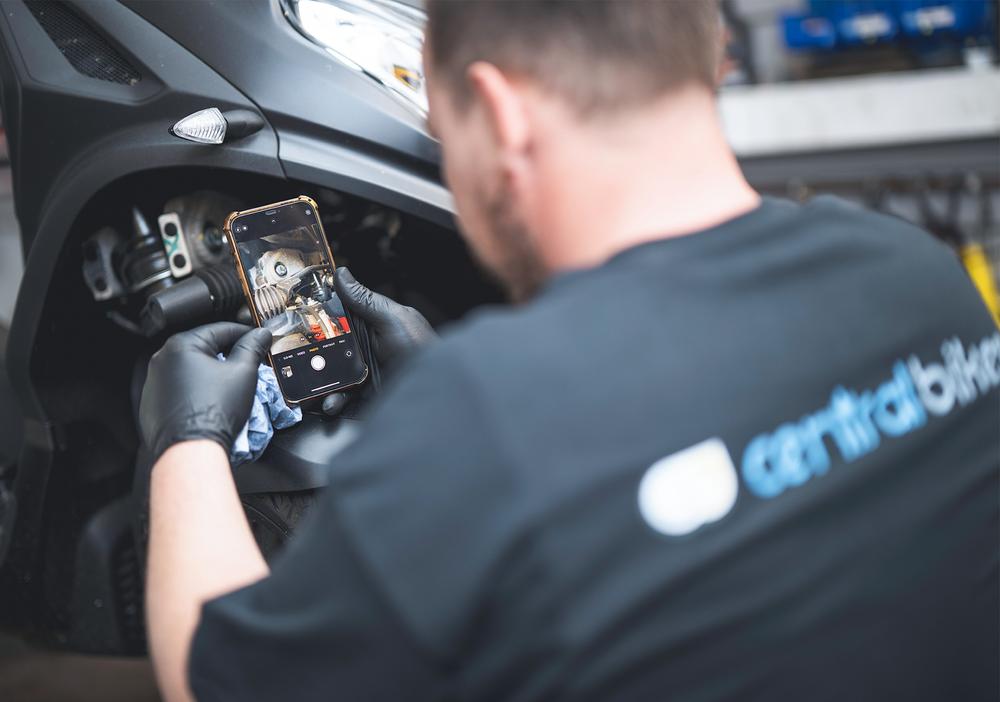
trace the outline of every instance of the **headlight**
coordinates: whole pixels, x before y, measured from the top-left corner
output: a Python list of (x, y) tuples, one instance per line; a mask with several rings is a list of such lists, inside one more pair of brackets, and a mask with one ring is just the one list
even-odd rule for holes
[(395, 0), (283, 0), (288, 18), (302, 34), (324, 48), (343, 63), (364, 73), (388, 89), (423, 117), (428, 112), (422, 65), (423, 30), (426, 19), (425, 12)]

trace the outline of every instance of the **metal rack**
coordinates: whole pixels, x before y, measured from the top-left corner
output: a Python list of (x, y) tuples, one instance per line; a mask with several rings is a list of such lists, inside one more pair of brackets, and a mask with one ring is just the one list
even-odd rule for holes
[(792, 178), (814, 182), (841, 182), (975, 171), (990, 181), (1000, 176), (1000, 68), (987, 66), (976, 69), (956, 68), (754, 86), (727, 88), (720, 97), (720, 109), (729, 137), (751, 181), (759, 187), (774, 187)]

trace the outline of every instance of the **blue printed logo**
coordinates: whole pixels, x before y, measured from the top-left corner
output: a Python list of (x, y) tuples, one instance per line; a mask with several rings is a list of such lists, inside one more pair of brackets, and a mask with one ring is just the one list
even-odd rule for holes
[(929, 415), (945, 416), (957, 405), (965, 406), (1000, 385), (1000, 333), (995, 333), (966, 350), (958, 337), (945, 341), (941, 348), (943, 362), (924, 365), (916, 355), (894, 363), (891, 377), (875, 389), (858, 392), (841, 387), (834, 388), (828, 406), (795, 422), (782, 425), (772, 432), (759, 435), (750, 441), (742, 456), (741, 473), (749, 489), (761, 498), (773, 498), (790, 488), (801, 486), (813, 477), (826, 473), (831, 468), (831, 449), (835, 448), (844, 462), (852, 462), (878, 449), (883, 439), (903, 436), (925, 426)]

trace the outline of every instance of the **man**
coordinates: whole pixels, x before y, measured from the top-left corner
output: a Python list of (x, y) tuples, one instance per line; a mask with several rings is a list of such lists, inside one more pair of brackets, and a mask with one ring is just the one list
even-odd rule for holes
[[(142, 431), (158, 460), (152, 472), (148, 596), (150, 649), (165, 696), (176, 699), (513, 700), (996, 700), (998, 680), (998, 461), (1000, 336), (952, 254), (914, 227), (826, 198), (804, 206), (761, 198), (747, 185), (723, 136), (713, 100), (720, 24), (710, 2), (430, 2), (426, 60), (432, 130), (441, 138), (445, 171), (468, 243), (522, 305), (478, 314), (398, 366), (393, 384), (371, 410), (364, 434), (337, 461), (321, 503), (270, 571), (250, 536), (230, 475), (226, 451), (246, 418), (268, 334), (217, 324), (175, 337), (154, 357), (141, 404)], [(419, 315), (369, 292), (341, 270), (336, 285), (351, 311), (369, 320), (380, 360), (398, 361), (430, 335)]]

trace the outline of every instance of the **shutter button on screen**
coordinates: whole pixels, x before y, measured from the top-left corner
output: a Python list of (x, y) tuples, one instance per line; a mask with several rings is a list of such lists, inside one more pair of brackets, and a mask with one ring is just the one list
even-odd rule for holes
[(310, 360), (310, 364), (315, 371), (320, 371), (324, 369), (326, 364), (325, 358), (320, 355), (316, 355)]
[(345, 352), (345, 356), (349, 358), (352, 357), (353, 353), (351, 350), (346, 350)]

